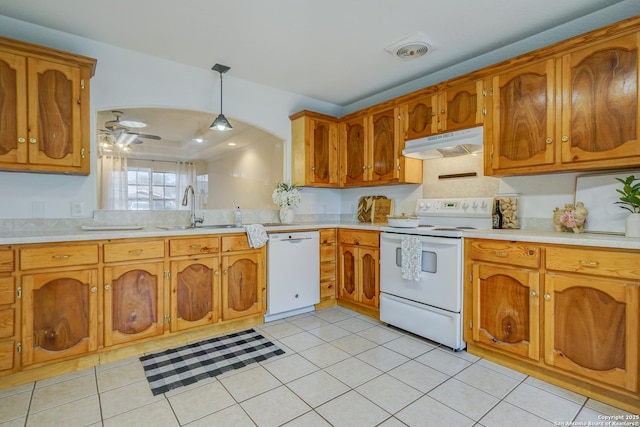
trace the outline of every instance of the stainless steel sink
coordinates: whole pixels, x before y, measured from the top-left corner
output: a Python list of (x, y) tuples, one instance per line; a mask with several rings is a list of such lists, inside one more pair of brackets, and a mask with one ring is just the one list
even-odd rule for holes
[[(216, 225), (196, 225), (195, 229), (216, 229), (233, 228), (236, 226), (233, 224), (218, 224)], [(185, 230), (194, 229), (194, 227), (187, 225), (162, 225), (156, 227), (158, 228), (168, 230)]]
[(158, 228), (166, 230), (184, 230), (193, 228), (188, 225), (163, 225), (161, 226), (156, 226), (156, 228)]

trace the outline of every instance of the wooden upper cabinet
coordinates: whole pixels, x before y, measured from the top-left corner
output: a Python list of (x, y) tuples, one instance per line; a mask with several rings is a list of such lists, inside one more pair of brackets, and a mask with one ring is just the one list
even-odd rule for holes
[(26, 82), (26, 57), (6, 52), (0, 51), (0, 163), (23, 164), (27, 163), (27, 126), (26, 107), (27, 103)]
[(89, 140), (89, 82), (96, 60), (7, 39), (0, 38), (0, 124), (2, 131), (0, 137), (0, 169), (57, 173), (67, 173), (88, 175), (90, 171)]
[(397, 113), (395, 109), (389, 109), (373, 115), (369, 117), (372, 138), (370, 148), (367, 157), (367, 166), (368, 180), (379, 183), (394, 182), (398, 182), (398, 168), (396, 167), (398, 152), (398, 139), (399, 141)]
[(432, 94), (408, 103), (405, 106), (405, 114), (407, 118), (406, 123), (405, 139), (410, 140), (433, 135), (438, 132), (438, 117), (437, 113), (438, 109), (438, 95)]
[(340, 143), (341, 159), (340, 157), (341, 179), (340, 186), (355, 186), (364, 185), (368, 178), (367, 160), (368, 156), (368, 129), (366, 117), (360, 117), (340, 123), (340, 135), (341, 139)]
[(640, 164), (640, 133), (638, 120), (639, 72), (639, 34), (632, 34), (581, 49), (562, 56), (562, 127), (561, 132), (562, 150), (561, 159), (563, 164), (569, 164), (581, 168), (580, 163), (613, 167), (636, 165)]
[(340, 123), (340, 149), (341, 187), (389, 184), (390, 183), (422, 183), (422, 160), (406, 158), (401, 154), (404, 147), (405, 117), (402, 107), (395, 107), (367, 115), (346, 120)]
[(480, 125), (484, 122), (484, 108), (485, 103), (484, 98), (484, 83), (480, 80), (446, 90), (439, 95), (439, 111), (440, 117), (439, 122), (440, 126), (439, 130), (448, 132), (472, 127)]
[(444, 132), (448, 132), (482, 125), (484, 121), (485, 96), (483, 80), (456, 86), (434, 94), (430, 94), (416, 100), (409, 102), (405, 105), (406, 123), (404, 132), (406, 140), (410, 140), (429, 136)]
[(555, 162), (555, 147), (554, 143), (555, 129), (555, 80), (555, 63), (553, 58), (493, 76), (491, 80), (492, 116), (492, 124), (490, 132), (485, 132), (491, 139), (485, 142), (485, 153), (494, 172), (505, 170), (505, 172), (534, 170), (541, 166), (545, 167)]
[(301, 186), (328, 187), (337, 187), (339, 179), (338, 174), (338, 126), (336, 118), (307, 111), (303, 111), (289, 117), (292, 121), (292, 183)]

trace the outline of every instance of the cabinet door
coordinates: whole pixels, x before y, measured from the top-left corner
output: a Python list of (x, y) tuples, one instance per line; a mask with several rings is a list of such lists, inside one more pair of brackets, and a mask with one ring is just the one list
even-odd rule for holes
[(359, 302), (377, 308), (379, 304), (379, 250), (372, 248), (365, 248), (361, 247), (358, 254), (359, 286), (360, 289)]
[(639, 62), (638, 35), (633, 34), (568, 54), (562, 57), (562, 162), (571, 163), (594, 161), (603, 161), (605, 165), (618, 166), (640, 165), (640, 133), (638, 119), (638, 80)]
[(310, 134), (308, 138), (310, 145), (308, 148), (308, 169), (309, 185), (336, 186), (338, 182), (338, 152), (337, 123), (316, 119), (309, 119), (309, 130)]
[(526, 270), (478, 263), (474, 263), (472, 267), (473, 271), (473, 340), (484, 345), (534, 360), (539, 360), (539, 273)]
[(370, 149), (367, 155), (367, 165), (368, 180), (378, 183), (393, 182), (398, 182), (398, 170), (397, 165), (399, 156), (398, 143), (399, 135), (397, 113), (396, 109), (391, 109), (375, 114), (370, 117), (370, 126), (372, 138), (370, 144)]
[(490, 156), (489, 162), (494, 170), (519, 168), (535, 170), (536, 167), (555, 164), (555, 149), (554, 141), (555, 127), (554, 60), (550, 59), (492, 77), (492, 96), (493, 122), (491, 148), (485, 150), (485, 156)]
[(97, 349), (97, 269), (87, 270), (36, 274), (23, 276), (23, 365), (35, 363), (60, 359), (65, 357), (82, 355)]
[(358, 248), (350, 245), (340, 245), (339, 266), (339, 297), (357, 302), (360, 291), (358, 285), (359, 283), (358, 270), (357, 266), (358, 262)]
[(341, 173), (341, 186), (353, 186), (362, 185), (368, 180), (367, 163), (367, 130), (365, 118), (360, 118), (341, 123), (341, 159), (340, 163)]
[(545, 281), (544, 309), (545, 333), (545, 363), (579, 375), (637, 392), (638, 388), (638, 287), (601, 278), (588, 278), (578, 276), (547, 274)]
[(439, 95), (439, 109), (440, 119), (438, 120), (440, 132), (458, 130), (473, 127), (482, 124), (484, 120), (483, 111), (484, 98), (483, 95), (483, 85), (482, 80), (447, 90)]
[(429, 95), (411, 102), (407, 103), (407, 112), (408, 118), (407, 122), (406, 139), (409, 140), (435, 135), (438, 131), (437, 120), (437, 107), (438, 95)]
[(104, 336), (105, 346), (113, 345), (163, 334), (164, 325), (163, 300), (163, 262), (156, 262), (122, 266), (104, 267), (104, 281), (105, 285), (104, 302), (105, 311), (104, 315), (105, 331)]
[(223, 321), (236, 318), (264, 313), (264, 295), (265, 287), (264, 280), (263, 253), (262, 251), (249, 253), (223, 256), (222, 261), (223, 276), (222, 287), (222, 301)]
[(171, 262), (171, 330), (175, 331), (218, 322), (220, 318), (220, 283), (219, 258), (208, 258), (184, 260)]
[(28, 146), (30, 164), (47, 166), (61, 166), (81, 169), (84, 157), (88, 155), (82, 147), (81, 104), (81, 77), (80, 68), (37, 59), (28, 58), (28, 123), (29, 129)]
[(27, 162), (27, 110), (26, 61), (24, 57), (0, 51), (0, 164), (5, 162), (14, 164)]

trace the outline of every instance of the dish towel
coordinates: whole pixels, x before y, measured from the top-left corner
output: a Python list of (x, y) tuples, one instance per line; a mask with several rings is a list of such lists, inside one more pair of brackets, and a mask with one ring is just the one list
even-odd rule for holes
[(245, 228), (247, 234), (250, 247), (255, 248), (259, 248), (265, 245), (269, 238), (263, 225), (261, 224), (252, 224), (250, 225), (246, 225)]
[(401, 270), (403, 279), (408, 280), (419, 281), (422, 268), (421, 257), (422, 259), (422, 247), (419, 236), (403, 236), (401, 242)]

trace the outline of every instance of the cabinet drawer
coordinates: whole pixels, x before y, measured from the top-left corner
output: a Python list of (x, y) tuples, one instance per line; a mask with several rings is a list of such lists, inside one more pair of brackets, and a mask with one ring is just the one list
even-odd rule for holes
[(321, 245), (320, 248), (320, 262), (335, 262), (336, 256), (336, 249), (334, 245)]
[(328, 263), (321, 263), (320, 266), (320, 280), (321, 282), (329, 280), (335, 280), (336, 276), (336, 264), (332, 262)]
[(335, 298), (336, 296), (336, 281), (334, 280), (330, 280), (328, 281), (321, 281), (320, 284), (320, 298), (323, 299)]
[(640, 279), (640, 254), (636, 253), (614, 252), (610, 252), (599, 250), (571, 249), (550, 247), (546, 249), (546, 264), (548, 270), (554, 270), (599, 275), (603, 275), (614, 278)]
[(7, 304), (11, 304), (14, 302), (15, 292), (15, 279), (12, 277), (0, 277), (0, 305)]
[(335, 244), (336, 240), (336, 229), (321, 229), (319, 230), (320, 238), (320, 244), (322, 245), (331, 244)]
[(13, 272), (15, 267), (14, 262), (14, 251), (0, 251), (0, 272)]
[(15, 342), (12, 340), (6, 342), (0, 343), (0, 371), (11, 369), (14, 367), (14, 362)]
[(346, 244), (377, 247), (379, 246), (379, 233), (374, 231), (348, 230), (339, 230), (338, 235), (340, 243)]
[(98, 247), (95, 243), (91, 245), (62, 245), (34, 248), (26, 248), (20, 249), (20, 262), (22, 270), (28, 270), (41, 268), (60, 267), (98, 263)]
[(471, 258), (475, 260), (487, 261), (527, 267), (538, 268), (540, 265), (540, 247), (523, 243), (514, 243), (506, 241), (471, 241)]
[(183, 239), (171, 239), (169, 242), (169, 248), (170, 256), (176, 256), (197, 255), (215, 253), (219, 251), (219, 237), (201, 237), (203, 238)]
[(247, 235), (238, 235), (234, 236), (221, 236), (222, 242), (222, 252), (226, 252), (253, 249), (249, 245)]
[(104, 262), (108, 263), (111, 262), (127, 261), (141, 259), (161, 258), (164, 257), (164, 241), (158, 240), (159, 241), (135, 242), (127, 242), (105, 243), (104, 246)]
[(0, 339), (5, 338), (11, 337), (15, 335), (15, 309), (5, 309), (0, 311)]

